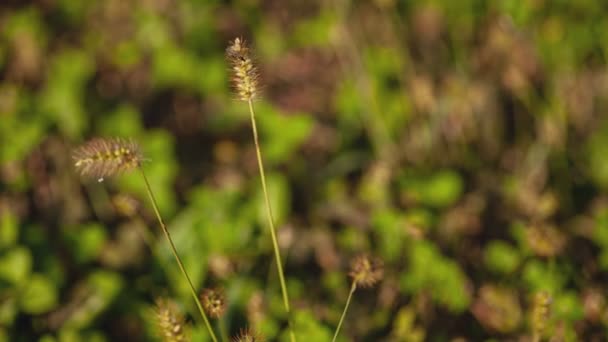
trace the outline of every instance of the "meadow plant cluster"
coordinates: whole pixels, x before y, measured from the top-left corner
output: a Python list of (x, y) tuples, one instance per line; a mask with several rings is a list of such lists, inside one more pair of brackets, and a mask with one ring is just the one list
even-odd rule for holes
[[(219, 342), (215, 332), (210, 324), (208, 316), (215, 319), (221, 319), (226, 309), (226, 299), (222, 289), (203, 289), (199, 296), (178, 253), (168, 228), (161, 216), (152, 188), (144, 171), (144, 158), (137, 143), (129, 138), (94, 138), (73, 152), (74, 165), (81, 176), (97, 178), (101, 182), (105, 178), (136, 169), (140, 171), (149, 197), (160, 227), (170, 247), (176, 262), (191, 291), (192, 297), (198, 308), (210, 337), (215, 342)], [(284, 307), (287, 316), (290, 342), (296, 341), (291, 314), (290, 304), (285, 279), (271, 204), (267, 187), (262, 153), (260, 147), (253, 103), (259, 93), (259, 74), (251, 58), (249, 48), (241, 38), (236, 38), (227, 49), (227, 56), (233, 75), (233, 81), (236, 94), (240, 100), (245, 101), (248, 105), (257, 160), (263, 193), (268, 225), (270, 232), (281, 289)], [(335, 342), (356, 286), (371, 287), (381, 280), (383, 274), (382, 261), (361, 254), (353, 260), (349, 275), (352, 277), (352, 287), (341, 318), (335, 331), (333, 340)], [(166, 299), (157, 299), (157, 320), (159, 336), (166, 342), (175, 342), (188, 341), (184, 319), (174, 304)], [(233, 342), (262, 341), (260, 337), (246, 328), (233, 338)], [(227, 333), (220, 325), (221, 334), (225, 341)]]

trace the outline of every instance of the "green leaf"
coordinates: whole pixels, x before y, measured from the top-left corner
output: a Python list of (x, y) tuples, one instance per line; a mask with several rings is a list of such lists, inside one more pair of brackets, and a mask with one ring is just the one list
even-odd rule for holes
[(92, 321), (106, 309), (113, 301), (117, 297), (124, 286), (121, 276), (117, 273), (101, 270), (97, 270), (90, 274), (86, 280), (86, 287), (90, 295), (84, 299), (64, 324), (62, 331), (70, 331), (73, 329), (79, 330), (90, 325)]
[(383, 258), (389, 261), (397, 259), (402, 251), (404, 250), (405, 234), (404, 235), (405, 220), (404, 216), (399, 212), (392, 210), (382, 210), (376, 212), (373, 216), (372, 221), (374, 229), (377, 233), (380, 241), (380, 250)]
[(99, 224), (94, 223), (79, 227), (71, 231), (68, 237), (68, 239), (76, 260), (80, 263), (85, 263), (91, 261), (96, 258), (106, 240), (106, 232), (104, 227)]
[(131, 104), (127, 103), (126, 104), (122, 104), (110, 112), (104, 114), (100, 119), (99, 126), (100, 126), (99, 131), (102, 135), (108, 136), (129, 137), (134, 137), (139, 136), (142, 131), (141, 115), (137, 108)]
[(283, 115), (270, 106), (260, 104), (255, 107), (257, 120), (259, 125), (262, 154), (267, 167), (273, 164), (283, 162), (287, 160), (294, 155), (299, 147), (308, 137), (312, 130), (314, 122), (310, 116), (305, 114), (295, 114)]
[(409, 266), (408, 271), (403, 274), (401, 278), (401, 287), (407, 292), (413, 294), (423, 290), (429, 291), (433, 299), (453, 312), (461, 312), (467, 309), (471, 301), (470, 294), (467, 290), (467, 280), (466, 276), (457, 263), (452, 260), (441, 255), (435, 246), (430, 242), (422, 240), (423, 241), (416, 241), (409, 249)]
[(9, 247), (15, 244), (17, 240), (18, 234), (18, 219), (9, 209), (5, 208), (0, 210), (0, 248), (4, 248)]
[[(285, 221), (288, 216), (291, 209), (291, 195), (289, 185), (285, 176), (279, 173), (266, 173), (266, 179), (268, 194), (272, 211), (275, 221), (275, 227), (277, 227)], [(263, 227), (267, 227), (268, 223), (264, 195), (261, 183), (258, 178), (255, 186), (257, 187), (256, 200), (258, 211), (258, 221)]]
[[(330, 341), (333, 335), (331, 331), (324, 325), (319, 322), (312, 313), (306, 310), (301, 310), (294, 313), (294, 319), (295, 333), (298, 339), (304, 341)], [(286, 342), (289, 341), (289, 336), (288, 331), (284, 331), (281, 340)]]
[(32, 257), (29, 250), (24, 247), (15, 247), (0, 257), (0, 279), (3, 279), (15, 285), (21, 285), (27, 280), (32, 268)]
[(76, 138), (80, 137), (89, 124), (89, 122), (86, 111), (84, 107), (84, 98), (85, 84), (93, 72), (94, 66), (90, 57), (82, 50), (63, 50), (51, 59), (46, 85), (40, 96), (41, 98), (41, 108), (44, 113), (55, 122), (62, 132), (69, 137)]
[(47, 312), (54, 308), (57, 304), (58, 297), (57, 290), (52, 281), (42, 274), (33, 274), (29, 279), (23, 291), (20, 295), (20, 306), (24, 312), (32, 314), (39, 314)]
[(566, 291), (553, 297), (552, 309), (554, 313), (554, 317), (559, 320), (560, 319), (564, 319), (571, 322), (575, 322), (584, 319), (584, 309), (578, 294), (573, 291)]
[(450, 170), (443, 170), (429, 176), (406, 175), (401, 181), (402, 190), (405, 196), (428, 206), (441, 208), (449, 206), (459, 199), (462, 193), (464, 185), (462, 180), (457, 172)]
[(484, 251), (484, 261), (486, 265), (490, 270), (505, 274), (513, 273), (519, 265), (520, 261), (520, 257), (516, 248), (505, 242), (501, 241), (491, 241)]
[(549, 293), (557, 293), (565, 284), (567, 280), (566, 275), (562, 272), (550, 268), (550, 266), (536, 259), (532, 259), (527, 262), (524, 267), (522, 273), (522, 277), (531, 292), (536, 292), (544, 290), (549, 291)]
[(589, 164), (589, 171), (593, 180), (594, 180), (597, 185), (604, 189), (608, 189), (608, 160), (606, 157), (606, 151), (608, 148), (608, 121), (602, 124), (599, 129), (596, 130), (587, 142), (587, 153)]

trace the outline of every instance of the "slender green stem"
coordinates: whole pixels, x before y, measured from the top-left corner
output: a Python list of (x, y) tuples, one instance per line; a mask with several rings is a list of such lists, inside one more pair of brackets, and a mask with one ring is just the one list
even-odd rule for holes
[(220, 332), (220, 335), (223, 341), (230, 341), (227, 331), (226, 324), (224, 317), (220, 317), (217, 322), (218, 327)]
[(157, 203), (146, 175), (145, 174), (142, 167), (139, 167), (145, 183), (148, 195), (152, 203), (153, 208), (161, 228), (168, 242), (182, 274), (187, 281), (193, 298), (203, 319), (209, 333), (213, 341), (214, 342), (218, 341), (199, 300), (195, 289), (191, 280), (186, 271), (181, 259), (178, 254), (177, 250), (166, 226), (160, 214)]
[(277, 267), (282, 293), (284, 305), (288, 318), (289, 332), (291, 341), (295, 342), (296, 340), (291, 320), (290, 308), (288, 295), (278, 243), (276, 235), (273, 216), (267, 189), (264, 169), (261, 151), (259, 144), (257, 128), (252, 100), (248, 100), (252, 128), (257, 157), (258, 165), (262, 186), (265, 202), (266, 210), (273, 246)]
[(354, 293), (356, 289), (356, 283), (357, 282), (353, 281), (350, 292), (348, 297), (341, 317), (335, 332), (332, 342), (335, 342), (339, 333), (341, 327), (347, 311), (351, 300)]

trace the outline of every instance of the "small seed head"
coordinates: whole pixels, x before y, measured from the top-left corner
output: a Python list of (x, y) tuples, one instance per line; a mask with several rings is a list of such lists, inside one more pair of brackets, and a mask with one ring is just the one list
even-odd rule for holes
[(550, 312), (550, 308), (552, 301), (551, 297), (547, 291), (542, 291), (537, 293), (534, 297), (532, 311), (532, 323), (533, 335), (541, 337), (545, 329), (549, 318)]
[(250, 51), (245, 42), (245, 41), (240, 38), (236, 38), (226, 50), (226, 56), (231, 65), (232, 77), (235, 91), (239, 98), (244, 101), (249, 101), (254, 99), (258, 95), (259, 75), (250, 55)]
[(381, 260), (377, 258), (373, 258), (367, 255), (361, 255), (354, 258), (351, 263), (351, 269), (349, 274), (357, 285), (365, 288), (372, 287), (383, 278), (384, 271), (383, 264)]
[(201, 302), (204, 309), (207, 314), (213, 318), (218, 318), (222, 316), (225, 312), (227, 304), (223, 290), (218, 288), (208, 288), (204, 289), (201, 295)]
[(165, 342), (184, 342), (189, 340), (185, 332), (186, 328), (184, 319), (174, 302), (166, 299), (158, 299), (156, 303), (156, 314), (159, 337)]
[(73, 155), (75, 162), (75, 167), (81, 175), (86, 176), (95, 177), (101, 179), (134, 169), (140, 166), (143, 159), (137, 144), (131, 140), (127, 140), (119, 138), (103, 139), (105, 138), (95, 138), (74, 150)]
[(255, 333), (250, 329), (248, 328), (246, 329), (241, 329), (241, 330), (238, 335), (233, 338), (232, 341), (235, 342), (262, 342), (263, 340), (259, 334)]

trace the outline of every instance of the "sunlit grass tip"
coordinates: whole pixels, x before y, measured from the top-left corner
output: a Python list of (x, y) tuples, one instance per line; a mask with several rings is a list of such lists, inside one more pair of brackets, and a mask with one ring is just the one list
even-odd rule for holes
[(76, 169), (82, 176), (93, 177), (103, 180), (103, 178), (113, 176), (139, 167), (144, 159), (137, 143), (130, 139), (118, 138), (95, 138), (75, 149), (73, 153), (74, 165)]
[(250, 54), (250, 50), (244, 40), (240, 38), (236, 38), (229, 46), (226, 51), (227, 58), (231, 65), (232, 79), (235, 91), (240, 100), (247, 101), (251, 101), (257, 97), (259, 90), (259, 74)]

